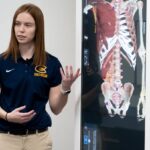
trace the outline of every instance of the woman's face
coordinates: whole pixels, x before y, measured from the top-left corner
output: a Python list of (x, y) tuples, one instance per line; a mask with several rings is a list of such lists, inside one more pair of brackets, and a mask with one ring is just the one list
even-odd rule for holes
[(19, 14), (16, 18), (14, 28), (16, 38), (19, 44), (30, 44), (34, 42), (35, 32), (36, 29), (35, 22), (34, 18), (28, 13), (27, 12), (23, 12)]

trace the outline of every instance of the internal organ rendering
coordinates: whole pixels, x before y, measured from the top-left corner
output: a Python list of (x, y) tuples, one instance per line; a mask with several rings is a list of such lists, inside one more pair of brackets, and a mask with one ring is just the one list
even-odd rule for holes
[[(134, 15), (138, 8), (138, 4), (137, 0), (130, 0), (126, 1), (120, 0), (113, 0), (111, 3), (104, 1), (99, 2), (96, 13), (97, 17), (97, 22), (96, 26), (97, 30), (97, 48), (99, 52), (99, 56), (101, 65), (101, 71), (104, 81), (101, 86), (103, 95), (104, 95), (105, 101), (104, 101), (107, 109), (110, 116), (113, 116), (117, 114), (121, 117), (124, 118), (128, 109), (130, 105), (130, 100), (134, 90), (133, 84), (129, 82), (127, 83), (122, 83), (123, 73), (122, 75), (122, 59), (123, 57), (134, 70), (136, 65), (136, 57), (138, 53), (136, 42), (136, 37), (134, 25)], [(145, 68), (144, 60), (145, 52), (144, 46), (142, 38), (140, 38), (140, 42), (141, 44), (139, 54), (142, 63), (142, 67)], [(139, 103), (137, 107), (137, 115), (142, 118), (144, 117), (143, 112), (140, 115), (140, 109), (144, 109), (144, 101), (141, 97)], [(142, 82), (146, 81), (145, 80), (145, 71), (146, 70), (142, 69)], [(142, 21), (141, 17), (139, 14), (140, 19), (138, 19)], [(142, 28), (142, 24), (140, 24), (140, 28)], [(140, 31), (141, 37), (142, 37), (142, 33)], [(143, 90), (141, 96), (142, 98)]]

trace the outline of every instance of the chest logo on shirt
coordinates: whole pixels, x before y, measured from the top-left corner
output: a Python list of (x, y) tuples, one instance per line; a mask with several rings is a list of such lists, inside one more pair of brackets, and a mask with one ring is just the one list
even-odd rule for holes
[(6, 69), (6, 73), (7, 73), (11, 72), (15, 70), (14, 68), (10, 69)]
[(38, 76), (46, 78), (48, 77), (48, 75), (46, 71), (47, 67), (43, 65), (39, 65), (34, 67), (36, 68), (35, 69), (34, 76)]

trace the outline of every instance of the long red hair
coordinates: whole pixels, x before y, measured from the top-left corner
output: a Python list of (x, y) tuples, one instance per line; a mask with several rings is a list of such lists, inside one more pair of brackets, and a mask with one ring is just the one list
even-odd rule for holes
[(34, 39), (35, 45), (34, 49), (35, 48), (33, 59), (33, 64), (38, 65), (45, 65), (46, 61), (45, 41), (44, 34), (44, 17), (42, 12), (40, 8), (33, 4), (32, 4), (28, 3), (30, 4), (25, 4), (19, 7), (16, 11), (13, 18), (12, 26), (11, 31), (11, 35), (10, 42), (8, 48), (3, 54), (4, 58), (8, 58), (11, 54), (15, 62), (17, 62), (17, 59), (20, 54), (19, 49), (18, 43), (16, 38), (14, 28), (16, 19), (19, 14), (23, 12), (27, 12), (28, 13), (34, 18), (36, 27), (35, 35)]

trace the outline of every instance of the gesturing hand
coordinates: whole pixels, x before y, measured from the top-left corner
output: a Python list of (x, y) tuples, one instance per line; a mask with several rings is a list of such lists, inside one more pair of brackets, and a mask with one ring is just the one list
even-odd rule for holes
[(62, 86), (62, 89), (65, 91), (71, 89), (71, 86), (76, 79), (80, 76), (80, 71), (79, 67), (75, 73), (73, 73), (73, 67), (71, 66), (66, 66), (64, 72), (62, 68), (60, 68), (60, 72), (62, 77), (62, 84), (61, 82)]
[(36, 114), (34, 110), (32, 110), (28, 112), (21, 112), (21, 110), (25, 109), (26, 106), (22, 106), (20, 107), (19, 107), (15, 109), (11, 112), (7, 114), (7, 119), (9, 122), (20, 123), (20, 124), (25, 123), (31, 120)]

